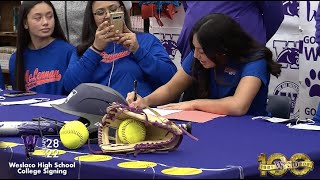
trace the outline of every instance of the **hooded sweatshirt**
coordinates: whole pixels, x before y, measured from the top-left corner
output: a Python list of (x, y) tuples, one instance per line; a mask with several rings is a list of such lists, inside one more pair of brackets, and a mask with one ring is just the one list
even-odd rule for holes
[(96, 83), (108, 86), (117, 91), (125, 97), (126, 97), (129, 92), (133, 91), (134, 87), (133, 84), (136, 79), (138, 82), (137, 93), (143, 97), (148, 95), (156, 89), (169, 81), (176, 72), (178, 70), (159, 40), (154, 35), (147, 33), (136, 33), (136, 36), (139, 43), (139, 48), (134, 54), (129, 52), (128, 50), (121, 45), (116, 43), (109, 43), (102, 54), (103, 55), (97, 53), (90, 48), (89, 47), (80, 58), (76, 53), (72, 55), (69, 66), (64, 77), (64, 85), (67, 91), (71, 92), (75, 87), (82, 83)]

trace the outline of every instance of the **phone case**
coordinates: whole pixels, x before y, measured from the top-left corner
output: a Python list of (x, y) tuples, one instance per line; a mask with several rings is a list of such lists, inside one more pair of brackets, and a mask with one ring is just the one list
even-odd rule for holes
[(111, 25), (114, 25), (114, 31), (119, 30), (119, 33), (122, 33), (123, 31), (123, 27), (124, 13), (122, 12), (113, 12), (115, 13), (110, 13)]

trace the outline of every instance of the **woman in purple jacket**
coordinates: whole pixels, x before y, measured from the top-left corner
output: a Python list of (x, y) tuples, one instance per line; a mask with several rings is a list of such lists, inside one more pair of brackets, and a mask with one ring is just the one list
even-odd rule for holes
[(244, 30), (260, 43), (265, 45), (268, 41), (273, 36), (280, 26), (284, 18), (283, 8), (282, 1), (245, 1), (241, 2), (231, 1), (184, 1), (183, 4), (186, 12), (184, 22), (177, 44), (179, 50), (181, 54), (182, 61), (188, 55), (190, 51), (190, 47), (188, 42), (188, 38), (192, 28), (194, 25), (200, 18), (212, 13), (221, 13), (225, 14), (229, 16), (238, 22)]
[(319, 52), (320, 38), (320, 2), (319, 2), (317, 11), (315, 19), (316, 23), (315, 28), (316, 28), (315, 35), (316, 41), (318, 45), (317, 49)]

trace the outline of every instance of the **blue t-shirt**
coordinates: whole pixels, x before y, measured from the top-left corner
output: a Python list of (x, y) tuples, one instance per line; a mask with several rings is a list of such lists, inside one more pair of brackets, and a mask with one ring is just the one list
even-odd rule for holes
[(0, 89), (4, 89), (5, 88), (4, 84), (4, 80), (2, 70), (0, 65)]
[[(62, 40), (56, 39), (46, 46), (40, 49), (34, 50), (28, 48), (23, 52), (25, 71), (24, 70), (25, 78), (25, 86), (26, 90), (34, 91), (40, 93), (49, 94), (66, 95), (67, 93), (64, 88), (62, 81), (62, 79), (67, 68), (72, 54), (76, 51), (75, 47), (68, 43)], [(10, 79), (12, 84), (14, 84), (15, 64), (16, 56), (15, 52), (10, 58), (9, 65)]]
[[(210, 71), (210, 99), (217, 99), (226, 97), (233, 96), (240, 81), (242, 77), (249, 76), (254, 76), (260, 79), (262, 83), (261, 87), (253, 101), (247, 113), (247, 114), (257, 116), (263, 116), (267, 115), (266, 107), (268, 94), (268, 87), (270, 79), (270, 74), (267, 69), (267, 63), (265, 59), (261, 59), (241, 65), (231, 64), (226, 67), (222, 70), (218, 70), (218, 71), (213, 68)], [(185, 72), (191, 76), (192, 76), (192, 66), (194, 57), (192, 52), (190, 52), (183, 62), (182, 66)]]

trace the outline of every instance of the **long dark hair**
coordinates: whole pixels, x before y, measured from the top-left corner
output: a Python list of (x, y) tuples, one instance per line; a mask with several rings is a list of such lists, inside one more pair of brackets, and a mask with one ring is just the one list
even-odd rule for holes
[[(281, 65), (272, 59), (272, 52), (266, 46), (259, 43), (246, 33), (236, 21), (226, 15), (218, 13), (214, 13), (200, 19), (193, 28), (189, 38), (191, 50), (195, 48), (192, 42), (195, 34), (206, 56), (217, 65), (215, 69), (222, 68), (216, 57), (218, 52), (226, 55), (227, 59), (237, 64), (243, 64), (264, 58), (266, 58), (268, 70), (271, 74), (277, 77), (281, 74)], [(209, 74), (210, 70), (204, 68), (198, 60), (194, 59), (194, 63), (192, 69), (192, 73), (195, 80), (195, 84), (193, 88), (195, 88), (196, 98), (207, 98), (209, 95), (210, 78)]]
[[(77, 52), (80, 57), (93, 43), (95, 39), (95, 35), (97, 28), (97, 26), (95, 22), (92, 10), (92, 6), (95, 1), (88, 1), (85, 11), (84, 15), (82, 31), (82, 38), (81, 44), (77, 46)], [(122, 1), (118, 1), (121, 7), (122, 6), (124, 9), (124, 17), (125, 23), (129, 30), (132, 31), (133, 31), (131, 27), (131, 22), (130, 18), (129, 13), (126, 9), (123, 2)]]
[(51, 36), (51, 37), (64, 40), (64, 41), (68, 41), (67, 40), (64, 33), (62, 29), (56, 12), (54, 7), (50, 1), (23, 1), (20, 7), (19, 14), (18, 28), (17, 41), (17, 49), (16, 54), (14, 83), (13, 85), (13, 89), (19, 90), (21, 91), (25, 91), (25, 82), (24, 75), (25, 71), (24, 66), (24, 61), (23, 54), (29, 43), (31, 43), (31, 38), (29, 32), (29, 30), (24, 28), (24, 24), (27, 20), (27, 16), (32, 8), (36, 5), (43, 2), (47, 4), (52, 8), (54, 16), (55, 21), (55, 25), (54, 30)]

